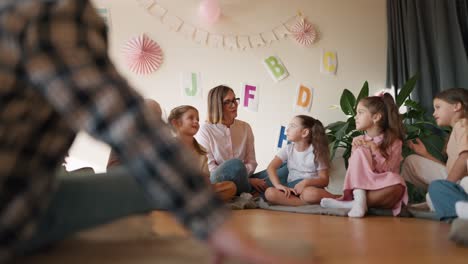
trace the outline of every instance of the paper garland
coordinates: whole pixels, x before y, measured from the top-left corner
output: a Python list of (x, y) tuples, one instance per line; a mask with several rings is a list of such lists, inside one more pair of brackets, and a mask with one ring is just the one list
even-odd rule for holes
[[(267, 46), (272, 43), (293, 35), (296, 40), (299, 38), (298, 42), (303, 43), (308, 46), (316, 41), (316, 32), (312, 24), (304, 20), (301, 14), (296, 15), (291, 17), (284, 22), (276, 26), (271, 30), (259, 33), (248, 35), (226, 35), (208, 32), (184, 21), (180, 18), (172, 14), (155, 0), (136, 0), (141, 6), (149, 12), (149, 14), (157, 18), (171, 30), (182, 34), (187, 38), (192, 40), (197, 43), (211, 47), (221, 47), (236, 50), (244, 50)], [(303, 21), (302, 29), (299, 24)]]
[(159, 68), (163, 61), (163, 56), (162, 51), (159, 45), (145, 34), (139, 36), (128, 41), (124, 48), (124, 53), (127, 64), (130, 70), (138, 74), (148, 74), (153, 72)]

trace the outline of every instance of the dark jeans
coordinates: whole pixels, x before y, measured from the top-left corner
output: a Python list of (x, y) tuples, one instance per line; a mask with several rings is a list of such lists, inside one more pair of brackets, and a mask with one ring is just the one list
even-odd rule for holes
[(110, 222), (116, 219), (131, 215), (146, 213), (157, 209), (161, 209), (157, 204), (153, 203), (146, 197), (144, 192), (133, 177), (123, 168), (118, 167), (108, 173), (89, 175), (77, 175), (72, 173), (67, 175), (59, 175), (58, 180), (59, 184), (56, 192), (52, 197), (50, 204), (43, 217), (39, 220), (37, 230), (30, 240), (22, 242), (20, 246), (15, 249), (18, 254), (24, 254), (34, 251), (82, 230)]
[[(238, 195), (244, 192), (251, 192), (252, 188), (248, 180), (249, 179), (246, 168), (242, 161), (238, 159), (231, 159), (221, 164), (216, 170), (211, 173), (210, 179), (212, 183), (224, 181), (231, 181), (235, 183), (237, 188), (237, 195)], [(288, 168), (284, 163), (277, 171), (280, 181), (286, 185), (287, 184)], [(250, 176), (253, 178), (265, 179), (268, 186), (272, 188), (272, 184), (269, 178), (266, 169)]]

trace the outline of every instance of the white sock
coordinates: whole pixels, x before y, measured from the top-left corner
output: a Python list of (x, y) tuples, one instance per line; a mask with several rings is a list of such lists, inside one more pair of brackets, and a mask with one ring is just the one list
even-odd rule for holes
[[(461, 179), (459, 185), (460, 183), (460, 185), (464, 190), (467, 194), (468, 192), (468, 176), (465, 176), (465, 177)], [(467, 163), (468, 165), (468, 160)]]
[(435, 212), (435, 210), (430, 197), (429, 193), (426, 193), (426, 202), (430, 210), (430, 211)]
[(356, 189), (353, 192), (354, 198), (354, 202), (353, 206), (348, 214), (349, 217), (362, 217), (366, 214), (367, 210), (367, 205), (366, 190)]
[(341, 201), (331, 198), (322, 198), (320, 203), (321, 207), (326, 208), (336, 208), (340, 209), (342, 208), (347, 209), (351, 209), (353, 206), (354, 201)]
[(466, 201), (457, 201), (455, 205), (456, 212), (458, 216), (460, 219), (464, 219), (468, 220), (468, 202)]

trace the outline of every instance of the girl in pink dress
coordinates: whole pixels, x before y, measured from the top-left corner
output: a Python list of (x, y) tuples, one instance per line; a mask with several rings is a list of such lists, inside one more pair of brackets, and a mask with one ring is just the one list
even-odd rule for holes
[(321, 199), (321, 206), (327, 208), (347, 208), (351, 209), (348, 214), (349, 217), (363, 217), (366, 213), (368, 207), (377, 208), (392, 209), (395, 216), (399, 214), (403, 203), (407, 205), (408, 197), (405, 183), (399, 172), (400, 167), (403, 136), (403, 128), (398, 109), (391, 95), (385, 94), (381, 96), (366, 97), (360, 100), (357, 107), (357, 113), (355, 117), (357, 130), (365, 131), (365, 135), (356, 137), (353, 141), (352, 154), (349, 160), (349, 166), (345, 178), (343, 195), (340, 199), (325, 198)]

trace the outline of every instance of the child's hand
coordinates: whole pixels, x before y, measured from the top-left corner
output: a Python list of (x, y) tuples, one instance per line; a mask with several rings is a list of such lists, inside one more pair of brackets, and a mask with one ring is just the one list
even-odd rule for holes
[(300, 195), (303, 191), (306, 186), (306, 182), (307, 181), (303, 180), (301, 181), (295, 185), (294, 189), (297, 195)]
[(366, 141), (363, 139), (357, 139), (359, 140), (354, 140), (352, 143), (352, 147), (355, 148), (362, 146), (366, 146)]
[(360, 146), (371, 149), (372, 151), (373, 152), (378, 151), (378, 147), (376, 143), (375, 142), (371, 140), (367, 141), (363, 139), (354, 140), (352, 144), (353, 148), (361, 147)]
[(266, 180), (255, 178), (251, 178), (250, 177), (249, 182), (254, 189), (260, 193), (264, 192), (268, 186), (267, 185), (265, 181)]
[(279, 185), (274, 187), (281, 191), (285, 193), (286, 198), (289, 198), (292, 192), (295, 195), (297, 195), (296, 191), (294, 189), (287, 187), (283, 185)]
[(413, 150), (416, 154), (423, 156), (425, 156), (429, 153), (428, 152), (425, 146), (422, 141), (418, 138), (416, 138), (416, 143), (413, 142), (413, 140), (410, 140), (408, 143), (408, 147)]

